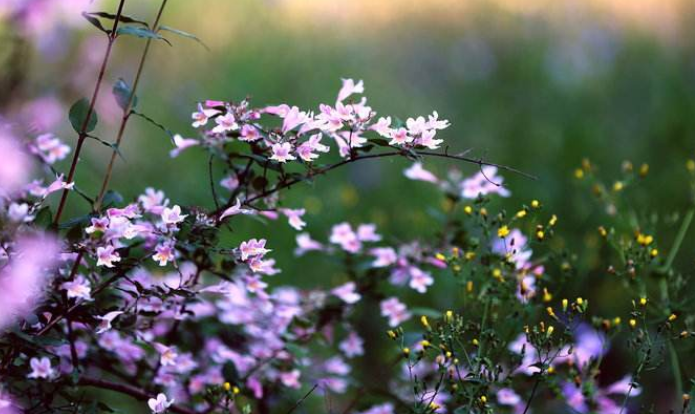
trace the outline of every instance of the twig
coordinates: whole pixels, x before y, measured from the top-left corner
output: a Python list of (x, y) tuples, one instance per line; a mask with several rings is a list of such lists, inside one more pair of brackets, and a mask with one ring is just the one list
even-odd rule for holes
[(290, 414), (304, 402), (315, 390), (318, 386), (318, 382), (300, 399), (297, 401), (289, 411), (287, 411), (287, 414)]

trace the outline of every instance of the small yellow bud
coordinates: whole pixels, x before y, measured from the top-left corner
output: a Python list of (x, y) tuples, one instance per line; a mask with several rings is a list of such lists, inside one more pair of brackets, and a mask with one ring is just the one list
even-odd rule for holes
[(527, 211), (525, 210), (521, 210), (517, 212), (516, 215), (517, 218), (523, 218), (527, 215)]
[(549, 226), (555, 226), (558, 220), (558, 218), (554, 213), (551, 217), (551, 219), (549, 221)]
[(598, 229), (598, 231), (601, 237), (607, 237), (607, 230), (602, 226), (601, 225)]
[(397, 338), (397, 334), (393, 330), (389, 330), (388, 329), (387, 334), (391, 339), (395, 340)]
[(531, 203), (531, 207), (535, 209), (540, 207), (540, 202), (537, 200), (532, 200)]
[(471, 261), (476, 257), (476, 253), (472, 251), (469, 251), (465, 253), (464, 257), (467, 261)]
[(483, 216), (487, 216), (488, 214), (487, 209), (485, 208), (481, 208), (480, 211), (480, 215)]
[(473, 213), (473, 209), (470, 205), (466, 205), (464, 208), (464, 212), (468, 215), (471, 215)]
[(223, 387), (225, 391), (230, 391), (231, 389), (231, 384), (228, 382), (224, 382)]
[(411, 351), (410, 350), (408, 347), (406, 347), (402, 349), (402, 352), (405, 357), (408, 357), (409, 356)]
[(680, 338), (686, 338), (691, 334), (687, 331), (682, 331), (680, 334)]
[(466, 288), (466, 289), (468, 293), (472, 293), (474, 288), (474, 284), (473, 281), (467, 281)]
[(499, 228), (497, 233), (498, 235), (498, 237), (503, 238), (507, 237), (510, 233), (509, 227), (505, 225)]
[(577, 305), (582, 306), (584, 302), (583, 298), (582, 297), (578, 297), (576, 300)]
[(668, 321), (671, 322), (675, 321), (677, 319), (677, 315), (674, 313), (673, 313), (668, 317)]
[(456, 272), (460, 272), (461, 270), (461, 266), (459, 265), (454, 265), (452, 268), (453, 271)]
[(620, 181), (616, 181), (613, 185), (613, 191), (615, 192), (619, 192), (624, 188), (624, 184)]
[(649, 170), (649, 165), (645, 163), (641, 165), (639, 170), (639, 174), (641, 177), (645, 177), (648, 174)]
[(551, 301), (552, 299), (552, 294), (546, 289), (548, 288), (543, 288), (543, 301), (546, 302), (546, 303)]
[(568, 299), (562, 299), (562, 307), (564, 313), (567, 309), (568, 305)]
[(446, 255), (445, 257), (442, 253), (438, 253), (435, 255), (436, 259), (437, 259), (441, 261), (445, 261), (446, 259)]
[(431, 346), (431, 343), (427, 340), (422, 340), (420, 343), (423, 348), (424, 349), (425, 349)]
[(448, 350), (445, 354), (446, 358), (449, 359), (452, 357), (452, 353), (449, 351)]
[(636, 327), (637, 323), (638, 322), (634, 319), (630, 319), (629, 321), (629, 325), (633, 330)]
[(447, 310), (445, 314), (446, 321), (449, 322), (453, 321), (453, 317), (454, 315), (452, 310)]
[(536, 236), (539, 241), (541, 241), (543, 240), (545, 235), (544, 231), (540, 230), (536, 232)]
[(420, 319), (422, 325), (427, 329), (431, 329), (431, 327), (428, 320), (427, 316), (423, 315), (422, 315)]
[(434, 402), (430, 402), (429, 405), (429, 409), (433, 411), (434, 411), (438, 410), (441, 406), (438, 403)]
[(477, 338), (475, 338), (472, 340), (472, 344), (477, 347), (479, 344), (479, 342)]
[(686, 165), (686, 169), (691, 172), (695, 172), (695, 160), (689, 159), (691, 160), (687, 160)]
[(657, 257), (659, 254), (659, 250), (655, 248), (653, 248), (650, 252), (650, 256), (653, 258)]
[(554, 330), (554, 325), (553, 327), (552, 325), (547, 328), (547, 332), (546, 333), (547, 337), (549, 337), (553, 334)]
[(235, 385), (232, 389), (233, 394), (237, 395), (238, 394), (241, 392), (240, 388), (236, 386)]
[(584, 171), (581, 169), (579, 168), (574, 171), (574, 175), (576, 179), (580, 179), (584, 178)]
[(615, 317), (613, 320), (613, 324), (616, 325), (617, 325), (621, 324), (621, 320), (622, 321), (620, 317)]
[(647, 298), (645, 297), (641, 297), (639, 300), (639, 304), (642, 306), (646, 306), (647, 302)]
[(549, 374), (553, 374), (555, 372), (555, 368), (553, 366), (549, 366), (551, 367), (548, 367), (547, 372)]
[(501, 281), (503, 280), (502, 275), (501, 269), (497, 268), (495, 268), (494, 270), (493, 268), (492, 274), (494, 278)]
[(484, 404), (488, 403), (487, 402), (487, 398), (484, 394), (483, 396), (480, 396), (480, 401)]
[(453, 247), (452, 250), (452, 254), (455, 258), (459, 258), (460, 256), (460, 249), (457, 247)]

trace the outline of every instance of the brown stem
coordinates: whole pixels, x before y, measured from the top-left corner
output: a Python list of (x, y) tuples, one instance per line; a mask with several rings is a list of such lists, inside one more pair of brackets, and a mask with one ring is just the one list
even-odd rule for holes
[[(135, 98), (135, 94), (139, 84), (147, 56), (152, 42), (152, 38), (148, 38), (139, 63), (133, 83), (132, 89), (126, 105), (124, 107), (121, 121), (115, 142), (115, 149), (119, 148), (123, 137), (126, 126), (130, 117), (133, 102)], [(113, 150), (99, 194), (93, 207), (94, 212), (98, 212), (100, 209), (111, 178), (117, 154), (117, 150)], [(162, 0), (158, 13), (152, 25), (152, 30), (156, 32), (158, 29), (159, 23), (165, 7), (168, 0)]]
[[(79, 158), (84, 142), (87, 137), (86, 129), (94, 111), (95, 104), (96, 104), (108, 63), (116, 37), (117, 29), (125, 2), (125, 0), (120, 0), (111, 31), (108, 35), (108, 44), (101, 65), (91, 100), (85, 117), (79, 130), (77, 143), (66, 182), (70, 183), (74, 180), (74, 176)], [(70, 190), (66, 188), (63, 190), (54, 220), (54, 224), (58, 224), (65, 207)]]
[[(96, 378), (83, 376), (79, 381), (79, 385), (85, 386), (89, 386), (102, 389), (109, 390), (128, 395), (138, 400), (145, 401), (153, 397), (141, 389), (130, 385), (117, 383)], [(177, 405), (171, 405), (168, 410), (181, 414), (195, 414), (196, 411)]]

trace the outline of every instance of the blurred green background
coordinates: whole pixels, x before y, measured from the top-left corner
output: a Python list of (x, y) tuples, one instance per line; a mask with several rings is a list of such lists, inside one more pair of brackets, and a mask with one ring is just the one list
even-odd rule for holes
[[(560, 216), (559, 243), (581, 252), (596, 242), (595, 228), (606, 220), (605, 206), (592, 200), (589, 190), (577, 184), (572, 172), (587, 156), (609, 184), (619, 179), (622, 160), (650, 164), (650, 173), (629, 196), (639, 217), (656, 210), (664, 217), (685, 209), (690, 200), (684, 160), (695, 156), (695, 45), (693, 34), (695, 4), (687, 1), (625, 0), (368, 1), (275, 0), (259, 1), (243, 0), (171, 1), (164, 14), (163, 23), (196, 34), (208, 45), (209, 51), (190, 40), (169, 36), (174, 46), (157, 43), (146, 67), (138, 109), (183, 136), (194, 134), (189, 118), (197, 102), (206, 99), (237, 100), (250, 95), (253, 105), (288, 103), (309, 110), (334, 101), (342, 76), (364, 80), (370, 105), (380, 114), (406, 118), (436, 111), (453, 125), (441, 134), (453, 151), (473, 148), (471, 155), (510, 165), (539, 177), (536, 181), (503, 172), (513, 196), (496, 204), (512, 212), (532, 199), (541, 199), (547, 212)], [(297, 186), (288, 193), (287, 207), (307, 207), (308, 232), (324, 241), (331, 225), (341, 221), (377, 223), (380, 231), (394, 241), (433, 235), (433, 219), (427, 211), (443, 201), (429, 185), (404, 179), (401, 171), (409, 165), (401, 159), (361, 163), (307, 185)], [(0, 55), (9, 78), (11, 64), (22, 67), (12, 81), (13, 94), (0, 98), (5, 113), (21, 113), (21, 99), (54, 96), (67, 105), (91, 91), (104, 44), (91, 27), (68, 25), (48, 34), (38, 34), (21, 43), (8, 20), (1, 27), (6, 46)], [(164, 133), (135, 118), (128, 127), (112, 186), (132, 200), (148, 186), (162, 188), (173, 203), (213, 206), (208, 187), (206, 155), (194, 148), (175, 160), (167, 157), (172, 145)], [(250, 237), (267, 237), (282, 272), (275, 280), (305, 287), (332, 287), (344, 277), (327, 261), (310, 255), (296, 260), (292, 255), (295, 231), (282, 222), (265, 225), (250, 220), (237, 225), (226, 241), (231, 246)], [(592, 279), (569, 282), (567, 293), (591, 286), (598, 313), (613, 314), (625, 311), (630, 304), (615, 300), (621, 285), (607, 279), (594, 253), (580, 259), (580, 271)], [(77, 174), (77, 185), (95, 194), (109, 153), (106, 147), (90, 141)], [(132, 79), (143, 41), (125, 37), (118, 42), (107, 80)], [(113, 140), (116, 104), (108, 90), (102, 95), (100, 137)], [(664, 251), (669, 246), (677, 227), (662, 219), (649, 225)], [(126, 13), (151, 21), (159, 2), (127, 2)], [(424, 300), (443, 308), (455, 303), (445, 280)], [(690, 235), (677, 261), (686, 269), (692, 268), (694, 240)], [(450, 161), (426, 160), (425, 167), (444, 175), (452, 165)], [(65, 116), (56, 132), (72, 145), (75, 139)], [(365, 317), (365, 330), (378, 333), (382, 326), (376, 317)], [(90, 9), (114, 10), (114, 0), (90, 5)], [(73, 196), (69, 208), (75, 214), (87, 209)], [(459, 165), (466, 175), (476, 173), (475, 166)]]

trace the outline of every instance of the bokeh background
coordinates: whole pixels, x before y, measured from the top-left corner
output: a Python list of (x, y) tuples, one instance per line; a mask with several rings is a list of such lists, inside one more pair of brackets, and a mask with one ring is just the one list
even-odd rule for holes
[[(249, 95), (256, 106), (285, 102), (309, 109), (334, 100), (342, 77), (363, 78), (370, 104), (378, 113), (406, 118), (436, 110), (453, 125), (442, 134), (453, 151), (472, 148), (472, 155), (519, 168), (539, 177), (536, 181), (504, 173), (513, 196), (496, 204), (513, 212), (534, 198), (560, 217), (560, 237), (556, 242), (579, 251), (581, 280), (568, 282), (567, 293), (590, 287), (590, 297), (602, 307), (596, 311), (613, 315), (626, 310), (625, 304), (611, 299), (619, 296), (621, 285), (607, 278), (596, 253), (581, 255), (597, 242), (595, 230), (608, 213), (572, 175), (585, 157), (590, 159), (609, 183), (619, 178), (622, 161), (650, 164), (650, 174), (631, 197), (637, 216), (648, 217), (651, 210), (671, 219), (690, 202), (684, 163), (695, 155), (695, 3), (687, 0), (355, 0), (217, 0), (197, 1), (169, 0), (163, 23), (198, 35), (209, 49), (187, 39), (171, 37), (173, 48), (159, 42), (150, 55), (139, 96), (139, 110), (183, 136), (194, 134), (189, 118), (197, 102), (206, 99), (238, 100)], [(73, 145), (75, 140), (66, 116), (70, 103), (91, 92), (106, 41), (78, 15), (82, 9), (114, 11), (115, 2), (0, 0), (0, 108), (5, 116), (32, 131), (51, 130)], [(323, 240), (331, 225), (339, 221), (376, 222), (382, 232), (395, 240), (432, 236), (433, 220), (430, 210), (442, 201), (428, 185), (407, 180), (401, 173), (408, 163), (397, 159), (360, 164), (290, 191), (287, 206), (308, 208), (309, 232)], [(211, 207), (206, 155), (194, 149), (173, 160), (167, 155), (172, 146), (165, 133), (135, 118), (129, 124), (113, 184), (126, 199), (135, 198), (147, 185), (163, 189), (173, 201)], [(262, 224), (251, 220), (226, 236), (230, 246), (253, 235), (269, 238), (282, 273), (274, 281), (308, 287), (333, 286), (344, 277), (331, 263), (315, 257), (293, 258), (294, 231), (283, 223)], [(96, 193), (110, 148), (89, 141), (77, 175), (77, 184), (90, 193)], [(106, 79), (132, 78), (143, 42), (132, 37), (119, 40)], [(98, 108), (101, 120), (96, 135), (112, 141), (119, 112), (107, 85)], [(445, 308), (457, 301), (445, 282), (419, 301)], [(125, 13), (152, 21), (158, 1), (127, 1)], [(674, 220), (660, 219), (651, 224), (666, 249), (675, 232)], [(376, 305), (364, 314), (362, 331), (382, 335)], [(690, 235), (678, 260), (684, 269), (692, 268), (695, 245)], [(444, 175), (451, 162), (427, 160), (425, 166)], [(619, 352), (610, 353), (616, 372), (627, 369)], [(73, 196), (69, 211), (75, 215), (87, 209)], [(16, 14), (19, 3), (34, 3), (37, 8)], [(666, 371), (661, 386), (665, 391), (672, 387)], [(365, 366), (380, 364), (377, 351), (373, 360), (365, 359)], [(465, 174), (477, 172), (474, 166), (461, 166)], [(693, 376), (693, 367), (684, 367)]]

